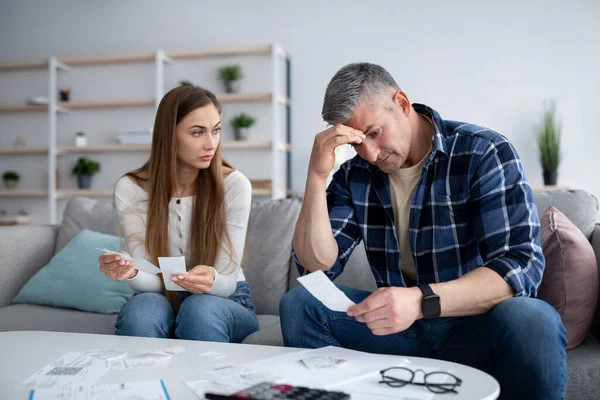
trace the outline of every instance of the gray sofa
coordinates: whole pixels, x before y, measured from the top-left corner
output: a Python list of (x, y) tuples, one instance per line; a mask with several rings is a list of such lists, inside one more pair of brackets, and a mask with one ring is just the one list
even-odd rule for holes
[[(61, 226), (0, 227), (0, 331), (23, 330), (41, 330), (112, 334), (116, 315), (95, 314), (71, 309), (62, 309), (26, 304), (11, 304), (11, 300), (25, 283), (43, 266), (48, 263), (57, 250), (61, 248), (82, 228), (114, 234), (112, 206), (110, 202), (79, 198), (69, 201)], [(287, 199), (253, 204), (249, 226), (249, 260), (245, 270), (258, 314), (260, 330), (246, 338), (244, 342), (252, 344), (282, 345), (278, 313), (279, 300), (286, 291), (296, 286), (298, 273), (291, 259), (291, 244), (294, 227), (300, 208), (300, 201)], [(600, 307), (596, 311), (595, 325), (583, 344), (568, 352), (569, 380), (568, 399), (597, 399), (600, 388)], [(540, 192), (535, 194), (538, 209), (542, 215), (551, 204), (567, 215), (591, 241), (597, 256), (600, 261), (600, 225), (595, 224), (598, 213), (598, 201), (585, 191), (558, 191), (554, 192)], [(367, 263), (364, 248), (360, 245), (353, 254), (345, 270), (335, 283), (371, 290), (375, 288), (374, 281)]]

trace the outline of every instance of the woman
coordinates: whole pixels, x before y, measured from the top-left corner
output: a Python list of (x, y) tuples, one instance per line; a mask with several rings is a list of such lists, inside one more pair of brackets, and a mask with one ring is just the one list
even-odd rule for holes
[(239, 342), (259, 328), (247, 283), (240, 265), (243, 254), (251, 202), (251, 185), (246, 177), (221, 158), (220, 143), (221, 123), (220, 119), (221, 107), (214, 94), (199, 87), (180, 86), (166, 94), (159, 105), (155, 122), (150, 160), (142, 167), (123, 176), (115, 186), (115, 205), (131, 257), (145, 259), (159, 267), (158, 256), (185, 256), (187, 273), (167, 277), (186, 291), (166, 291), (160, 275), (153, 275), (135, 269), (135, 265), (115, 254), (104, 254), (99, 258), (100, 270), (113, 280), (126, 280), (136, 293), (120, 312), (115, 325), (117, 335), (139, 336), (227, 342)]

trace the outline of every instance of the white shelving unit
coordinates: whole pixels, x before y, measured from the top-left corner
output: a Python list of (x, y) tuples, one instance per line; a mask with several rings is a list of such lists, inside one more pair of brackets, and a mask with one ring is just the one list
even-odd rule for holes
[[(183, 51), (166, 51), (161, 49), (151, 52), (129, 55), (76, 58), (68, 58), (0, 63), (0, 73), (9, 73), (15, 71), (46, 70), (48, 75), (48, 105), (0, 104), (0, 115), (16, 113), (47, 113), (48, 147), (0, 148), (0, 156), (30, 156), (47, 155), (47, 189), (0, 190), (0, 198), (47, 198), (48, 223), (57, 223), (57, 200), (80, 196), (104, 198), (112, 198), (112, 189), (93, 189), (89, 190), (57, 188), (56, 175), (58, 157), (72, 154), (106, 154), (149, 153), (150, 145), (96, 145), (85, 147), (61, 146), (57, 144), (58, 121), (57, 114), (75, 112), (79, 110), (93, 110), (150, 107), (157, 107), (165, 92), (165, 77), (168, 73), (168, 65), (179, 61), (229, 57), (270, 57), (271, 73), (270, 91), (228, 94), (216, 94), (221, 104), (246, 103), (265, 104), (271, 108), (271, 140), (223, 141), (221, 145), (225, 155), (230, 151), (252, 151), (257, 150), (270, 151), (271, 167), (271, 176), (266, 177), (270, 187), (265, 187), (264, 182), (252, 190), (254, 196), (274, 199), (286, 197), (291, 193), (291, 128), (290, 57), (278, 44)], [(117, 65), (135, 63), (154, 64), (154, 97), (112, 100), (77, 101), (61, 102), (57, 100), (59, 75), (80, 67)]]

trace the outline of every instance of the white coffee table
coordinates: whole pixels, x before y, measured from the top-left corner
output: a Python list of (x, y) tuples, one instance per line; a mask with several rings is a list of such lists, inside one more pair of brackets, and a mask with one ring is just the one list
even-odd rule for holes
[[(23, 381), (43, 367), (61, 357), (67, 352), (88, 350), (101, 348), (122, 350), (134, 353), (166, 347), (185, 346), (185, 351), (173, 357), (168, 367), (111, 371), (102, 377), (97, 383), (119, 383), (129, 381), (156, 380), (163, 378), (172, 400), (184, 399), (197, 400), (199, 399), (183, 382), (206, 379), (201, 369), (225, 362), (239, 364), (289, 352), (299, 351), (300, 349), (269, 346), (218, 343), (167, 339), (157, 339), (88, 334), (34, 331), (0, 332), (0, 399), (27, 400), (29, 390), (17, 388)], [(463, 383), (459, 390), (460, 399), (481, 399), (492, 400), (497, 398), (500, 392), (499, 384), (493, 377), (479, 370), (458, 364), (425, 358), (407, 357), (413, 365), (438, 367), (452, 371), (462, 379)], [(216, 360), (198, 356), (205, 351), (215, 351), (229, 355), (225, 360)], [(352, 400), (375, 399), (373, 395), (356, 394), (352, 394)], [(435, 399), (443, 399), (458, 398), (456, 395), (437, 395)], [(405, 357), (388, 356), (392, 359), (401, 359)], [(344, 390), (343, 386), (335, 390)]]

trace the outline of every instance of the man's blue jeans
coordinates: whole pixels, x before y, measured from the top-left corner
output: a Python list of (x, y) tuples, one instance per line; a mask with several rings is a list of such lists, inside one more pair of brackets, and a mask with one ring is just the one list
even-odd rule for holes
[(182, 293), (182, 303), (176, 316), (166, 297), (160, 293), (148, 292), (133, 296), (120, 312), (115, 325), (116, 335), (164, 338), (181, 338), (179, 339), (239, 343), (247, 336), (258, 330), (258, 323), (254, 306), (251, 299), (247, 282), (238, 282), (236, 291), (227, 299), (207, 294), (192, 294), (188, 292)]
[[(428, 320), (420, 319), (403, 332), (384, 336), (373, 335), (367, 326), (344, 313), (330, 311), (301, 286), (287, 293), (280, 302), (280, 315), (285, 346), (315, 348), (331, 345), (367, 352), (433, 358), (464, 364), (487, 372), (497, 379), (501, 387), (500, 399), (563, 399), (566, 393), (567, 381), (566, 346), (566, 331), (559, 315), (548, 303), (537, 299), (517, 297), (504, 301), (485, 314), (468, 317), (447, 317)], [(358, 303), (372, 293), (366, 291), (338, 286), (353, 302)]]

